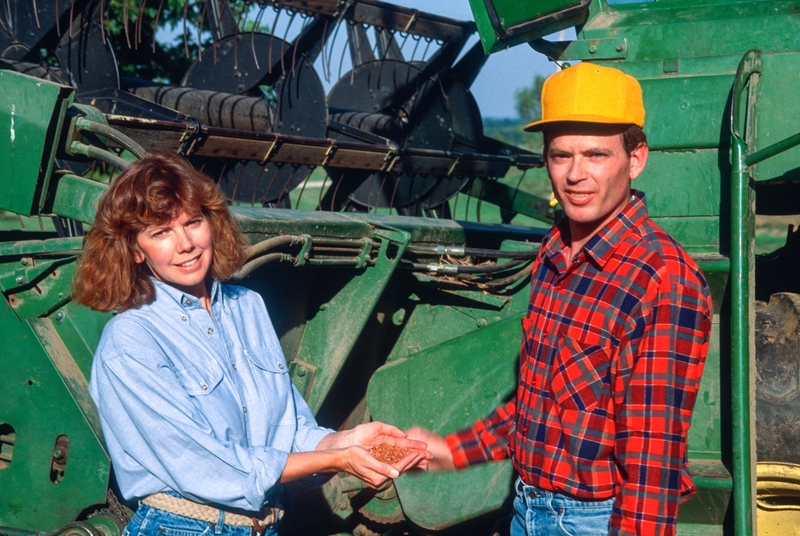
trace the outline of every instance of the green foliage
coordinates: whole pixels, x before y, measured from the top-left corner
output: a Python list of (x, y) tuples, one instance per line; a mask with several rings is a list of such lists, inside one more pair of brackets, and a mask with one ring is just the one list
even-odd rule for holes
[[(214, 44), (209, 21), (209, 4), (204, 0), (189, 1), (181, 0), (109, 0), (104, 18), (104, 25), (110, 37), (120, 69), (120, 75), (177, 85), (197, 56), (199, 49), (204, 49)], [(230, 6), (235, 19), (243, 23), (244, 31), (264, 31), (264, 26), (245, 19), (252, 6), (250, 2), (231, 2)]]
[(533, 85), (515, 90), (515, 108), (519, 118), (527, 123), (541, 118), (541, 98), (542, 88), (546, 78), (538, 74), (534, 76)]
[(541, 152), (542, 142), (541, 133), (532, 133), (524, 132), (523, 128), (528, 122), (520, 119), (506, 118), (483, 118), (484, 135), (496, 139), (508, 144), (535, 152)]

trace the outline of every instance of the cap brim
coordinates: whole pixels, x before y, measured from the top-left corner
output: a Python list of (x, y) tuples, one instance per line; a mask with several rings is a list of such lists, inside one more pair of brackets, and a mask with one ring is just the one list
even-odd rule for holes
[(633, 123), (628, 120), (617, 118), (603, 116), (589, 115), (575, 115), (573, 116), (561, 116), (556, 119), (534, 121), (525, 126), (523, 130), (527, 132), (539, 132), (547, 125), (553, 123), (587, 123), (617, 125), (636, 124), (642, 129), (644, 124)]

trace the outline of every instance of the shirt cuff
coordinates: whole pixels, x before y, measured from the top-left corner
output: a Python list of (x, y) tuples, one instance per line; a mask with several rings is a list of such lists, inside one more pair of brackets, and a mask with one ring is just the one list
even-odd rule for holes
[(456, 469), (461, 470), (470, 466), (469, 459), (463, 446), (463, 442), (460, 436), (466, 433), (462, 431), (453, 433), (445, 437), (445, 440), (451, 452)]

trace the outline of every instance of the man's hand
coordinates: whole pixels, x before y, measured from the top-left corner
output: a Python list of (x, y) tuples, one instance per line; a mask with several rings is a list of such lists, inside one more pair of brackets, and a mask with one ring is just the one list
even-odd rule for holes
[(433, 471), (446, 471), (455, 470), (455, 466), (452, 454), (448, 445), (443, 437), (433, 432), (421, 427), (416, 426), (407, 430), (408, 438), (426, 443), (429, 450), (433, 457), (420, 461), (418, 468)]

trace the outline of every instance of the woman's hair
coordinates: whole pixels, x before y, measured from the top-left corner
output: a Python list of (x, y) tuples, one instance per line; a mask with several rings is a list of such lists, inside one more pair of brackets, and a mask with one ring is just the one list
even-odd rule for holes
[(212, 234), (213, 254), (210, 275), (219, 280), (229, 279), (245, 262), (247, 241), (238, 228), (228, 210), (226, 199), (214, 182), (179, 156), (167, 153), (158, 153), (130, 165), (111, 185), (100, 201), (94, 222), (84, 241), (83, 253), (74, 278), (74, 300), (95, 310), (104, 311), (116, 310), (122, 311), (152, 302), (155, 298), (155, 290), (146, 263), (135, 263), (134, 256), (138, 249), (137, 234), (152, 225), (164, 225), (184, 212), (190, 215), (203, 214), (208, 220)]

